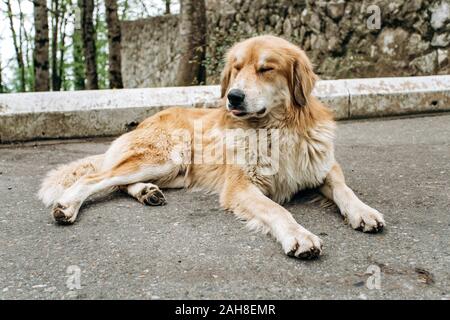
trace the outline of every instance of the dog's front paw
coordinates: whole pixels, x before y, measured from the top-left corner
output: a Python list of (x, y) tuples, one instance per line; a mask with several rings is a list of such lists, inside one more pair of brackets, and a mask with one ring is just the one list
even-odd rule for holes
[(286, 235), (282, 242), (283, 248), (285, 252), (288, 256), (296, 257), (302, 259), (312, 259), (316, 258), (321, 255), (322, 251), (322, 240), (318, 237), (310, 232), (306, 230), (299, 230), (291, 235)]
[(346, 218), (352, 227), (352, 228), (356, 230), (365, 232), (374, 233), (382, 231), (385, 225), (385, 222), (382, 214), (376, 210), (364, 204), (357, 207), (345, 214)]

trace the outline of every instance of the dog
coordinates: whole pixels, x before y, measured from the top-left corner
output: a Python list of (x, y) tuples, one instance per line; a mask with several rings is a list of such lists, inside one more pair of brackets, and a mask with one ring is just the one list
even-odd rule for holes
[[(282, 205), (302, 189), (317, 188), (326, 199), (333, 201), (352, 228), (366, 232), (380, 232), (385, 225), (383, 215), (361, 201), (346, 184), (343, 173), (334, 156), (335, 123), (330, 110), (311, 94), (318, 77), (304, 51), (295, 45), (281, 38), (266, 35), (251, 38), (236, 44), (228, 51), (221, 79), (221, 105), (217, 108), (169, 108), (146, 119), (134, 130), (124, 134), (115, 140), (104, 154), (92, 156), (62, 166), (48, 173), (38, 194), (44, 204), (52, 207), (52, 214), (57, 223), (73, 224), (83, 203), (90, 195), (119, 188), (145, 205), (163, 205), (166, 201), (161, 189), (174, 188), (199, 189), (219, 194), (221, 206), (247, 222), (249, 227), (273, 235), (287, 255), (303, 259), (311, 259), (322, 255), (323, 242), (320, 238), (300, 225)], [(236, 161), (235, 150), (244, 151), (244, 161)], [(266, 141), (267, 152), (254, 151), (254, 145), (264, 145)], [(227, 137), (234, 132), (233, 140)]]

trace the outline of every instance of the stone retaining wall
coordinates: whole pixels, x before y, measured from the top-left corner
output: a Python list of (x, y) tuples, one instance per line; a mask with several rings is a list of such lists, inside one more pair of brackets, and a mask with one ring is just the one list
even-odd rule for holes
[[(449, 54), (450, 46), (450, 0), (374, 0), (352, 1), (348, 0), (318, 1), (280, 0), (276, 1), (262, 0), (207, 0), (208, 33), (207, 66), (208, 73), (207, 84), (218, 84), (224, 54), (229, 47), (237, 41), (259, 34), (272, 34), (285, 37), (305, 49), (315, 65), (316, 72), (324, 79), (445, 74), (450, 74)], [(126, 87), (140, 87), (169, 86), (174, 84), (177, 56), (176, 39), (178, 35), (178, 16), (170, 15), (123, 23), (123, 74)], [(377, 9), (380, 13), (380, 28), (377, 28)]]

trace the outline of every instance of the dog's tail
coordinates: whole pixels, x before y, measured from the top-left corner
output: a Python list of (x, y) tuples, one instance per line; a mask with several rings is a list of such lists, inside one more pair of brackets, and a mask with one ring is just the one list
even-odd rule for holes
[(83, 176), (94, 173), (100, 170), (104, 158), (104, 154), (100, 155), (91, 156), (66, 164), (62, 165), (55, 169), (50, 171), (44, 179), (38, 194), (38, 196), (47, 207), (53, 205), (62, 194), (67, 189)]

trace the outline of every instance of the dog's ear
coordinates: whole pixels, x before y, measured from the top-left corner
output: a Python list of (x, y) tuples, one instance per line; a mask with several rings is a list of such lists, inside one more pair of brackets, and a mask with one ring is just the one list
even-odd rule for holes
[(302, 49), (298, 49), (292, 68), (291, 89), (292, 98), (294, 103), (299, 106), (304, 106), (308, 104), (310, 96), (314, 87), (316, 81), (318, 77), (313, 71), (312, 65), (308, 58)]
[(221, 97), (222, 99), (225, 95), (228, 89), (231, 75), (232, 67), (231, 69), (231, 64), (228, 60), (230, 59), (227, 59), (223, 70), (221, 76)]

